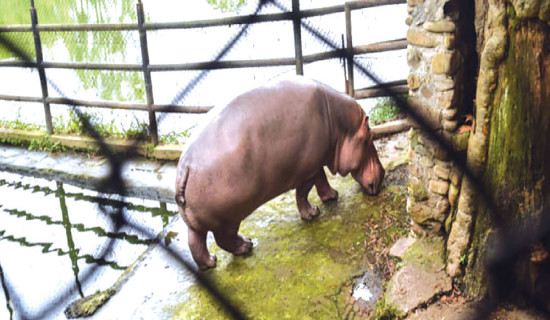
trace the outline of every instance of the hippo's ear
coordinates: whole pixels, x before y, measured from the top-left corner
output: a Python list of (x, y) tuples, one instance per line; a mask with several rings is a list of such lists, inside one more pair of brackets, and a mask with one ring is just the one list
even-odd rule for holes
[(361, 126), (359, 130), (359, 135), (361, 136), (368, 137), (370, 134), (369, 121), (369, 117), (366, 115), (363, 120)]

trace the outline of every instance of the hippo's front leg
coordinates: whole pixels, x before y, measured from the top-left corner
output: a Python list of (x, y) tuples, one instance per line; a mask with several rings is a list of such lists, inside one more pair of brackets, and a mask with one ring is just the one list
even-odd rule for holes
[(297, 205), (300, 215), (303, 220), (310, 220), (315, 217), (319, 215), (319, 210), (316, 206), (312, 206), (308, 201), (307, 197), (310, 191), (314, 184), (315, 178), (313, 178), (306, 181), (301, 185), (296, 188), (296, 199)]
[(331, 187), (328, 182), (325, 172), (323, 168), (321, 168), (319, 173), (315, 176), (314, 183), (318, 194), (320, 198), (323, 202), (326, 202), (338, 199), (338, 192)]

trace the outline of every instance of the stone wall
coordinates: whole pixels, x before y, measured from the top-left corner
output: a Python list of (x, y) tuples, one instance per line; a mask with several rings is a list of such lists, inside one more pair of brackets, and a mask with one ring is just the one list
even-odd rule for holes
[[(439, 0), (408, 0), (409, 15), (406, 22), (410, 26), (407, 33), (408, 47), (407, 56), (410, 72), (408, 77), (409, 95), (409, 102), (427, 122), (431, 130), (441, 135), (448, 141), (452, 142), (458, 150), (465, 150), (468, 136), (458, 135), (457, 130), (464, 114), (470, 112), (468, 101), (464, 102), (465, 92), (463, 82), (465, 72), (464, 61), (473, 50), (464, 41), (464, 32), (459, 1)], [(410, 129), (410, 175), (408, 188), (409, 194), (407, 205), (407, 210), (411, 218), (412, 230), (417, 235), (437, 236), (448, 235), (461, 183), (461, 174), (451, 160), (448, 154), (435, 143), (421, 129)]]

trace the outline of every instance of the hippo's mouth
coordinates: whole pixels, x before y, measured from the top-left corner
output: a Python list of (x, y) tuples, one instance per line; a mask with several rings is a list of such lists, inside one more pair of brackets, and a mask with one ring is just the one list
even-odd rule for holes
[(366, 186), (361, 186), (361, 188), (363, 191), (365, 193), (370, 196), (375, 196), (379, 194), (382, 188), (381, 189), (382, 185), (380, 182), (377, 187), (376, 184), (372, 183), (370, 184), (369, 184), (365, 187)]

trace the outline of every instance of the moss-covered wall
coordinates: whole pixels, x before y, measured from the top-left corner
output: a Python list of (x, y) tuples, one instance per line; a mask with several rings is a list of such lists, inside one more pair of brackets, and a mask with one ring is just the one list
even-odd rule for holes
[[(550, 194), (550, 30), (548, 22), (541, 19), (549, 9), (544, 6), (545, 1), (512, 1), (506, 4), (506, 29), (507, 45), (504, 60), (497, 67), (497, 80), (494, 85), (494, 94), (488, 109), (489, 114), (487, 125), (489, 139), (483, 179), (487, 184), (499, 209), (498, 213), (505, 225), (512, 226), (516, 229), (522, 226), (525, 217), (536, 216), (544, 205), (549, 206), (549, 201), (542, 196)], [(469, 254), (468, 265), (465, 281), (467, 291), (472, 295), (479, 295), (486, 292), (487, 282), (483, 258), (486, 252), (486, 240), (496, 226), (496, 222), (490, 215), (483, 203), (479, 202)], [(541, 297), (548, 297), (548, 291), (544, 296), (542, 290), (548, 290), (547, 275), (542, 270), (547, 262), (530, 260), (530, 252), (527, 250), (512, 267), (517, 278), (527, 290)], [(531, 14), (517, 12), (535, 4), (538, 8)]]

